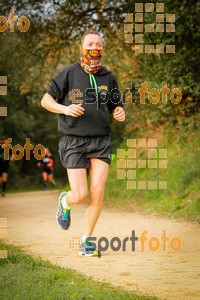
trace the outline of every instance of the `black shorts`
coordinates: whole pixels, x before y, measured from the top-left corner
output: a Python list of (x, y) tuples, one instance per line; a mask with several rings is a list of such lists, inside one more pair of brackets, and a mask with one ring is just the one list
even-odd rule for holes
[(0, 178), (2, 175), (2, 173), (8, 173), (9, 167), (9, 163), (7, 162), (1, 162), (0, 165)]
[(111, 154), (110, 137), (109, 135), (97, 137), (86, 137), (72, 136), (64, 135), (59, 142), (59, 151), (60, 158), (62, 165), (66, 168), (86, 168), (86, 169), (90, 168), (90, 158), (97, 158), (109, 164), (110, 164), (111, 160)]
[(49, 175), (53, 173), (53, 169), (52, 169), (48, 167), (44, 168), (46, 167), (42, 168), (42, 172), (45, 172), (49, 174)]

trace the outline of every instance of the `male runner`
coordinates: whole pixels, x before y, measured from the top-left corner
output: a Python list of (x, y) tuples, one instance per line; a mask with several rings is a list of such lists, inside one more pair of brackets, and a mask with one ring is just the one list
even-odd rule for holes
[[(5, 192), (7, 184), (8, 175), (9, 165), (9, 161), (14, 159), (11, 157), (10, 156), (10, 160), (5, 160), (4, 155), (4, 150), (2, 146), (4, 143), (5, 145), (5, 138), (4, 136), (0, 136), (0, 176), (1, 194), (3, 196), (5, 196)], [(10, 153), (11, 155), (11, 150)]]
[[(57, 221), (60, 227), (65, 230), (69, 228), (71, 222), (70, 215), (70, 209), (73, 204), (80, 204), (86, 199), (88, 191), (86, 173), (89, 168), (90, 184), (90, 200), (86, 212), (86, 222), (79, 253), (80, 255), (93, 256), (97, 256), (98, 252), (93, 248), (89, 239), (91, 236), (102, 209), (104, 189), (108, 174), (109, 165), (111, 161), (110, 142), (110, 129), (105, 109), (106, 105), (117, 121), (125, 121), (125, 113), (123, 109), (123, 105), (118, 96), (114, 100), (109, 97), (107, 103), (105, 100), (106, 93), (110, 92), (114, 89), (118, 89), (118, 84), (113, 74), (100, 64), (103, 49), (101, 36), (98, 32), (90, 31), (83, 35), (80, 48), (81, 52), (81, 60), (61, 70), (51, 81), (47, 92), (41, 101), (41, 105), (48, 110), (58, 114), (58, 129), (63, 135), (59, 143), (59, 153), (62, 164), (67, 170), (71, 191), (61, 193), (59, 200), (59, 209), (57, 213)], [(77, 96), (82, 103), (74, 104)], [(98, 103), (90, 100), (98, 98)], [(88, 88), (92, 89), (88, 95)], [(102, 91), (104, 94), (100, 98)], [(58, 103), (54, 100), (58, 98)]]
[(42, 162), (37, 163), (38, 167), (42, 166), (42, 176), (43, 180), (44, 190), (47, 190), (48, 186), (48, 182), (52, 184), (54, 187), (53, 174), (53, 169), (54, 159), (48, 148), (45, 148), (45, 155), (41, 161)]

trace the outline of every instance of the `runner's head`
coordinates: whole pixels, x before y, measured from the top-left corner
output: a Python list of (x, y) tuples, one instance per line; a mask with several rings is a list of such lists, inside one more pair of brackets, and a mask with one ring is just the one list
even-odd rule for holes
[(91, 31), (88, 31), (83, 35), (81, 39), (81, 43), (80, 50), (83, 48), (84, 49), (99, 49), (97, 50), (103, 49), (103, 45), (101, 36), (100, 35), (97, 31), (89, 30)]
[(98, 72), (98, 71), (101, 66), (100, 59), (101, 61), (103, 50), (102, 40), (99, 33), (95, 31), (88, 31), (82, 36), (81, 41), (80, 52), (81, 50), (81, 56), (80, 60), (81, 62), (81, 66), (86, 73), (94, 73)]
[(49, 150), (46, 146), (45, 151), (45, 155), (49, 153)]

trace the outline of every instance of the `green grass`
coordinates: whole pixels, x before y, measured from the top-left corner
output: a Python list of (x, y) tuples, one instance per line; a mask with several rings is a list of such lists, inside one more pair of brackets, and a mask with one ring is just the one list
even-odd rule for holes
[[(198, 127), (194, 129), (195, 126), (187, 127), (187, 130), (174, 129), (172, 130), (168, 129), (166, 134), (158, 138), (158, 147), (162, 149), (167, 149), (168, 153), (168, 164), (167, 169), (137, 169), (136, 172), (137, 180), (145, 181), (152, 180), (164, 180), (168, 181), (168, 188), (165, 190), (153, 189), (155, 190), (131, 190), (127, 190), (127, 179), (117, 179), (117, 157), (112, 163), (110, 169), (105, 191), (104, 204), (109, 207), (115, 206), (130, 210), (136, 210), (141, 209), (151, 213), (153, 212), (164, 213), (171, 217), (182, 217), (200, 222), (200, 200), (199, 189), (200, 159), (200, 147), (199, 143), (200, 139), (200, 120), (197, 119), (195, 123)], [(147, 159), (147, 150), (143, 149), (139, 155), (139, 159)], [(120, 149), (128, 149), (125, 143), (118, 147)]]
[(36, 258), (26, 255), (18, 248), (4, 244), (0, 242), (0, 249), (7, 250), (9, 256), (5, 259), (0, 259), (0, 299), (30, 300), (39, 299), (45, 300), (54, 299), (77, 299), (81, 300), (86, 299), (123, 299), (125, 300), (130, 299), (139, 300), (156, 299), (158, 298), (141, 296), (135, 294), (111, 287), (110, 285), (93, 281), (91, 278), (80, 275), (70, 269), (58, 267), (51, 264), (47, 261), (42, 261), (40, 257)]

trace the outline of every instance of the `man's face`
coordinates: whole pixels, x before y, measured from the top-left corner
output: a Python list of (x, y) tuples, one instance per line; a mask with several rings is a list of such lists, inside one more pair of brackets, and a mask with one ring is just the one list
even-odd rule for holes
[(95, 34), (87, 34), (84, 39), (83, 41), (82, 48), (87, 49), (97, 49), (99, 50), (103, 48), (102, 41), (100, 36)]

